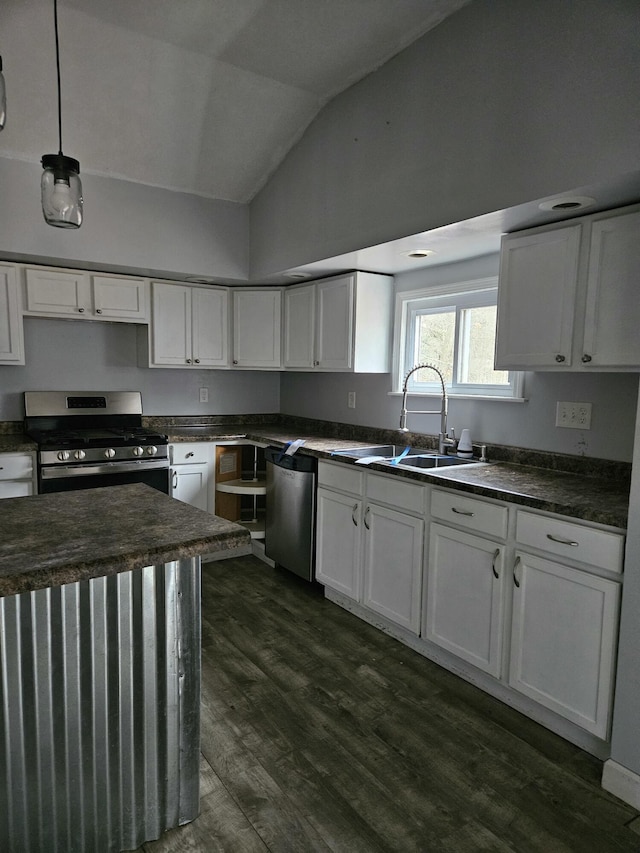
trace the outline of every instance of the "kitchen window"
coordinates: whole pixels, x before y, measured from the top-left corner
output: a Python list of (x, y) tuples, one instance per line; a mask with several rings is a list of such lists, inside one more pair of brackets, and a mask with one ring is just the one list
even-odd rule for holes
[[(394, 392), (401, 391), (405, 376), (410, 369), (421, 362), (435, 365), (443, 373), (448, 395), (455, 396), (520, 399), (522, 392), (522, 373), (494, 369), (494, 357), (497, 310), (497, 277), (397, 294), (396, 311), (396, 363)], [(440, 394), (439, 380), (433, 371), (425, 369), (412, 375), (408, 387), (411, 393)]]

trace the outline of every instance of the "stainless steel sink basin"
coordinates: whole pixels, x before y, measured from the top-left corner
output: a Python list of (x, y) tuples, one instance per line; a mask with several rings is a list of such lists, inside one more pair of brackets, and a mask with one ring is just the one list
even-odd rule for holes
[[(332, 456), (343, 456), (352, 459), (360, 459), (372, 456), (378, 456), (388, 458), (395, 458), (405, 451), (406, 445), (388, 445), (373, 445), (354, 448), (341, 449), (332, 451)], [(410, 448), (408, 452), (407, 456), (411, 456), (431, 453), (432, 451), (422, 448)]]
[(469, 459), (451, 456), (429, 455), (431, 456), (411, 456), (409, 455), (398, 462), (399, 466), (404, 467), (422, 469), (431, 469), (444, 467), (448, 467), (473, 463), (479, 461), (472, 458)]

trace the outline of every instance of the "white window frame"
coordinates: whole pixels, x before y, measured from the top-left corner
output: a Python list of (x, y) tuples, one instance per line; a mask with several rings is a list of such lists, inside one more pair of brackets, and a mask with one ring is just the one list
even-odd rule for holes
[[(465, 343), (460, 340), (462, 332), (461, 313), (462, 309), (497, 304), (498, 280), (497, 275), (492, 277), (436, 286), (415, 291), (400, 292), (396, 294), (394, 341), (393, 388), (391, 393), (401, 393), (405, 376), (415, 364), (415, 356), (411, 350), (413, 342), (413, 330), (416, 317), (433, 310), (438, 312), (447, 307), (456, 312), (456, 330), (454, 348), (454, 381), (446, 385), (447, 395), (456, 398), (464, 398), (509, 401), (522, 401), (524, 376), (523, 372), (509, 371), (509, 384), (471, 384), (459, 382), (457, 376), (458, 357)], [(440, 395), (440, 385), (435, 373), (432, 381), (417, 382), (415, 373), (409, 380), (408, 389), (412, 395)]]

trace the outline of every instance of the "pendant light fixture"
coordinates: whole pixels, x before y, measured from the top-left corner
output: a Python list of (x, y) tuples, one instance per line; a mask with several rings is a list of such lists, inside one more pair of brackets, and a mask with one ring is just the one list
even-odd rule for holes
[(42, 157), (43, 172), (41, 182), (42, 207), (44, 217), (47, 223), (55, 227), (77, 229), (82, 225), (83, 207), (82, 187), (79, 175), (80, 166), (78, 161), (63, 154), (62, 149), (61, 79), (60, 70), (58, 23), (58, 0), (54, 0), (54, 19), (57, 75), (58, 117), (59, 154), (47, 154)]
[(0, 55), (0, 131), (4, 128), (6, 121), (6, 90), (4, 77), (2, 71), (3, 69), (2, 58)]

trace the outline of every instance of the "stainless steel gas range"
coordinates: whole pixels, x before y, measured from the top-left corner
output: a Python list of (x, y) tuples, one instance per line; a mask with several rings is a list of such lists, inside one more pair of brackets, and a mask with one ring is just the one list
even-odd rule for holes
[(142, 427), (142, 400), (140, 392), (97, 392), (50, 391), (46, 392), (25, 392), (25, 431), (38, 445), (38, 489), (40, 494), (131, 483), (145, 483), (165, 493), (169, 494), (169, 465), (167, 436)]

